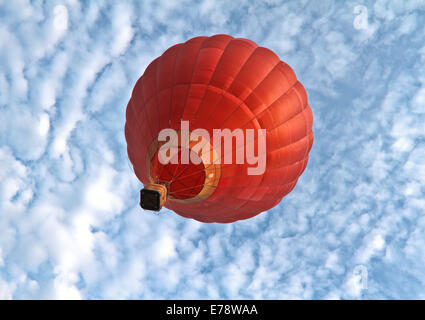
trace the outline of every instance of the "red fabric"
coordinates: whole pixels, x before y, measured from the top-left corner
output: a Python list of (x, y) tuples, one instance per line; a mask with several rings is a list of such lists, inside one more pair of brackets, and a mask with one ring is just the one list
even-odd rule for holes
[[(171, 47), (149, 65), (134, 87), (131, 98), (127, 106), (125, 132), (128, 154), (139, 180), (145, 184), (150, 182), (147, 175), (146, 156), (148, 146), (163, 128), (179, 130), (181, 120), (189, 120), (191, 131), (197, 128), (205, 128), (212, 135), (212, 129), (266, 129), (267, 160), (264, 175), (247, 175), (247, 168), (255, 166), (248, 164), (221, 164), (221, 177), (216, 190), (208, 199), (200, 202), (184, 203), (168, 200), (165, 206), (184, 217), (191, 218), (204, 222), (231, 222), (252, 217), (278, 204), (294, 187), (308, 162), (308, 155), (313, 143), (312, 121), (313, 117), (304, 87), (298, 82), (294, 71), (273, 52), (246, 39), (237, 39), (227, 35), (217, 35), (210, 37), (197, 37)], [(181, 186), (188, 186), (191, 196), (194, 190), (199, 190), (200, 176), (192, 166), (185, 170), (177, 169)], [(168, 170), (166, 175), (173, 176), (173, 171)]]

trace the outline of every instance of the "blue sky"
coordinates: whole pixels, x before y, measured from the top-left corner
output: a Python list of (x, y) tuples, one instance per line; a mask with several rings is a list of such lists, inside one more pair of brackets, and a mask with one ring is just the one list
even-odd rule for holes
[[(424, 1), (211, 1), (0, 1), (0, 299), (405, 299), (425, 299), (425, 6)], [(125, 110), (133, 86), (148, 64), (170, 46), (196, 36), (219, 33), (247, 38), (273, 50), (292, 67), (307, 90), (314, 117), (314, 143), (307, 168), (293, 192), (276, 207), (252, 219), (231, 224), (205, 224), (185, 219), (165, 209), (160, 215), (144, 212), (138, 206), (140, 183), (136, 178), (127, 157), (124, 134)]]

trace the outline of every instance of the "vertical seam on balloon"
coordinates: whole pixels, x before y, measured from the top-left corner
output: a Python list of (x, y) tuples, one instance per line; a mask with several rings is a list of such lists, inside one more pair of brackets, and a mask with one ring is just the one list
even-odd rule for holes
[(194, 117), (194, 121), (197, 117), (199, 112), (199, 108), (202, 104), (206, 95), (207, 90), (211, 83), (211, 81), (216, 74), (216, 72), (220, 63), (225, 52), (228, 48), (230, 43), (231, 43), (234, 38), (232, 36), (232, 39), (228, 41), (228, 42), (222, 51), (222, 53), (217, 63), (212, 75), (211, 76), (206, 85), (206, 87), (203, 95), (200, 101)]
[[(305, 131), (303, 137), (307, 137), (308, 136), (307, 133), (308, 133), (307, 128), (307, 121), (304, 113), (307, 108), (309, 108), (308, 102), (308, 98), (307, 96), (305, 105), (302, 105), (302, 109), (301, 110), (297, 115), (301, 113), (304, 119), (305, 125)], [(300, 95), (300, 94), (296, 88), (295, 87), (295, 92), (300, 102), (301, 101), (302, 103), (302, 99)], [(306, 148), (303, 158), (304, 159), (308, 153), (308, 148)], [(298, 141), (301, 140), (300, 138)]]
[(159, 105), (158, 94), (159, 96), (158, 87), (158, 79), (159, 79), (158, 75), (158, 71), (162, 60), (164, 56), (163, 54), (162, 54), (159, 59), (156, 67), (155, 74), (155, 90), (156, 106), (158, 121), (158, 134), (161, 130), (161, 125), (160, 118)]
[[(148, 121), (148, 118), (146, 110), (146, 106), (144, 101), (143, 86), (143, 75), (140, 80), (141, 82), (140, 86), (141, 88), (140, 93), (142, 97), (143, 103), (142, 109), (139, 114), (137, 113), (133, 104), (134, 99), (133, 97), (133, 93), (132, 95), (129, 102), (132, 108), (131, 107), (132, 112), (135, 117), (140, 130), (140, 134), (144, 133), (143, 132), (142, 127), (139, 121), (139, 116), (143, 111), (145, 114), (145, 116)], [(152, 139), (153, 137), (153, 135), (152, 130), (150, 126), (149, 121), (148, 122), (147, 120), (149, 129)]]
[[(263, 79), (260, 83), (264, 82), (264, 81), (279, 64), (281, 61), (280, 59), (277, 63)], [(264, 179), (265, 174), (263, 173), (257, 185), (257, 188), (261, 186)], [(250, 95), (257, 89), (259, 85), (258, 84), (254, 90), (253, 89)], [(266, 165), (267, 163), (268, 153), (266, 149)], [(287, 89), (285, 93), (289, 91), (294, 85), (294, 84), (289, 88)], [(271, 105), (270, 103), (265, 109), (267, 110)], [(257, 115), (254, 115), (256, 120), (257, 119), (258, 119)], [(286, 76), (284, 72), (283, 75), (286, 79)], [(246, 100), (249, 96), (248, 97), (244, 99), (244, 104)], [(291, 142), (292, 140), (292, 134), (291, 136)], [(242, 206), (238, 207), (240, 208), (244, 207)], [(266, 133), (267, 135), (267, 130)], [(267, 140), (267, 137), (266, 138)]]
[[(194, 61), (192, 73), (188, 86), (187, 92), (183, 106), (183, 110), (182, 115), (183, 116), (186, 106), (188, 98), (191, 88), (192, 85), (191, 82), (193, 78), (199, 57), (204, 44), (209, 38), (207, 37), (203, 39), (203, 40), (199, 47), (197, 54)], [(180, 165), (180, 163), (178, 163), (178, 164), (175, 171), (173, 173), (177, 172)], [(170, 182), (170, 185), (174, 180), (175, 182), (174, 175), (174, 174)]]
[[(296, 95), (297, 95), (299, 102), (300, 100), (301, 107), (301, 111), (299, 112), (291, 118), (294, 118), (299, 115), (300, 112), (303, 113), (303, 110), (305, 109), (305, 107), (302, 102), (302, 100), (297, 89), (295, 88), (294, 90)], [(278, 150), (282, 149), (296, 143), (304, 138), (299, 139), (296, 141), (292, 141), (292, 137), (290, 129), (289, 131), (291, 136), (290, 143), (287, 145), (277, 149)], [(290, 165), (285, 165), (285, 174), (284, 172), (285, 178), (288, 173)], [(292, 153), (290, 153), (290, 159), (289, 163), (292, 163)], [(299, 176), (299, 171), (296, 176), (295, 180), (297, 180)], [(288, 120), (283, 123), (286, 124), (290, 121), (288, 118)], [(300, 82), (297, 79), (296, 83)], [(272, 151), (270, 151), (268, 153), (269, 155)], [(303, 115), (305, 121), (305, 117), (304, 114)], [(303, 160), (305, 157), (304, 155)], [(275, 151), (277, 150), (272, 150)]]
[[(308, 130), (307, 125), (307, 121), (304, 111), (309, 107), (308, 104), (308, 100), (306, 100), (306, 104), (304, 108), (303, 108), (301, 112), (304, 119), (305, 126), (304, 135), (302, 136), (307, 136)], [(307, 143), (303, 157), (303, 159), (307, 156), (309, 151), (308, 150), (308, 141)], [(302, 169), (300, 169), (297, 174), (297, 177), (299, 177)], [(299, 96), (298, 90), (295, 90), (297, 95)], [(301, 99), (301, 97), (298, 98)]]
[(174, 61), (172, 78), (171, 89), (170, 97), (169, 110), (169, 116), (168, 120), (169, 126), (171, 121), (172, 107), (173, 96), (174, 90), (175, 78), (175, 74), (177, 62), (178, 57), (180, 56), (181, 52), (184, 47), (184, 43), (183, 45), (182, 43), (178, 51), (175, 55), (175, 59)]
[[(243, 104), (245, 104), (246, 101), (255, 91), (263, 82), (268, 76), (277, 66), (281, 61), (280, 61), (276, 63), (276, 64), (264, 77), (256, 86), (256, 87), (252, 89), (251, 93), (243, 100), (240, 101), (242, 101), (228, 117), (224, 120), (221, 129), (224, 125), (235, 112), (240, 109)], [(262, 111), (257, 114), (252, 113), (254, 116), (241, 127), (243, 127), (250, 123), (252, 121), (257, 119), (259, 115), (266, 111), (271, 105), (289, 92), (290, 89), (294, 86), (296, 82), (291, 86), (283, 93), (276, 99), (271, 103)]]
[[(243, 63), (230, 84), (229, 84), (228, 88), (232, 85), (234, 81), (237, 77), (243, 68), (243, 67), (250, 58), (259, 47), (256, 47), (249, 55), (246, 59), (244, 63)], [(222, 100), (224, 96), (225, 89), (221, 89), (223, 90), (220, 99), (216, 104), (213, 110), (205, 121), (203, 122), (201, 127), (205, 125), (209, 120), (214, 113), (217, 108), (217, 107)], [(182, 171), (180, 175), (184, 173), (184, 171)], [(207, 143), (205, 143), (201, 148), (206, 144)], [(233, 41), (233, 40), (234, 39), (230, 40)], [(176, 179), (178, 178), (177, 176)]]
[[(157, 78), (158, 66), (162, 58), (162, 54), (156, 61), (155, 65), (155, 69), (152, 73), (155, 78), (155, 89), (154, 98), (150, 100), (156, 99), (156, 107), (152, 108), (150, 108), (150, 110), (155, 109), (155, 112), (157, 116), (158, 122), (158, 131), (160, 128), (160, 119), (158, 107), (158, 95), (157, 90), (158, 92), (157, 85)], [(155, 135), (151, 133), (153, 140), (157, 134), (157, 132)], [(146, 107), (147, 109), (147, 104)], [(149, 171), (150, 173), (150, 168)], [(151, 176), (151, 173), (150, 174)], [(159, 176), (158, 177), (159, 179)]]
[[(213, 73), (209, 79), (207, 84), (203, 95), (198, 105), (194, 118), (195, 121), (199, 113), (200, 107), (205, 98), (207, 90), (211, 82), (211, 81), (215, 75), (219, 65), (226, 50), (227, 48), (228, 50), (229, 45), (234, 38), (232, 36), (232, 39), (230, 39), (222, 51), (222, 53), (219, 59), (213, 72)], [(178, 181), (178, 180), (185, 170), (184, 169), (178, 177), (175, 177), (174, 181)]]
[[(217, 109), (217, 107), (221, 102), (224, 96), (224, 93), (228, 91), (225, 91), (232, 86), (235, 80), (236, 80), (240, 73), (243, 69), (247, 62), (254, 54), (257, 50), (258, 48), (262, 48), (260, 47), (256, 47), (250, 54), (245, 61), (241, 66), (241, 67), (238, 71), (234, 77), (232, 81), (227, 87), (227, 89), (223, 88), (222, 91), (222, 93), (220, 99), (216, 104), (213, 110), (210, 114), (206, 120), (202, 125), (205, 126), (211, 118)], [(239, 105), (235, 108), (237, 109), (239, 106)]]
[[(254, 117), (249, 120), (244, 124), (241, 126), (242, 128), (246, 126), (254, 120), (256, 119), (264, 113), (269, 110), (270, 107), (279, 100), (283, 97), (288, 94), (290, 90), (295, 86), (293, 85), (285, 92), (274, 101), (266, 108), (257, 114), (254, 114)], [(270, 130), (268, 131), (271, 131), (276, 128), (288, 121), (290, 120), (297, 115), (299, 114), (297, 112), (297, 114), (286, 120)]]
[[(138, 116), (143, 112), (145, 113), (145, 116), (147, 120), (152, 139), (154, 139), (154, 137), (150, 123), (147, 111), (147, 107), (145, 99), (143, 90), (144, 86), (144, 81), (145, 79), (143, 75), (142, 76), (140, 79), (141, 82), (140, 87), (140, 92), (142, 99), (143, 103), (143, 107), (139, 114), (135, 113), (137, 122), (138, 120)], [(132, 96), (132, 101), (134, 100)], [(140, 123), (138, 122), (139, 124), (140, 127)]]
[[(153, 136), (151, 125), (150, 127), (150, 122), (148, 116), (147, 110), (147, 106), (145, 102), (145, 97), (143, 91), (144, 84), (143, 86), (143, 84), (144, 80), (143, 75), (141, 81), (142, 81), (141, 86), (142, 90), (141, 91), (142, 98), (144, 106), (143, 107), (143, 111), (145, 112), (145, 116), (147, 120), (149, 128), (151, 134), (151, 138), (154, 139), (154, 134)], [(150, 177), (147, 178), (151, 178), (151, 173), (150, 175), (149, 173)]]
[[(172, 81), (171, 85), (170, 100), (169, 106), (168, 123), (170, 125), (172, 110), (172, 105), (174, 89), (175, 77), (175, 73), (176, 69), (177, 61), (178, 58), (181, 53), (182, 49), (184, 48), (184, 44), (181, 44), (176, 54), (175, 53), (175, 58), (173, 68)], [(160, 169), (159, 176), (161, 175), (164, 168), (164, 166)], [(152, 138), (155, 139), (155, 137)]]
[[(136, 117), (136, 121), (138, 126), (139, 126), (139, 127), (142, 132), (142, 128), (139, 121), (138, 120), (138, 116), (134, 109), (133, 103), (132, 102), (130, 98), (130, 102), (129, 102), (131, 106), (130, 110), (132, 110), (133, 116)], [(135, 170), (134, 165), (132, 162), (133, 170), (136, 174)], [(135, 132), (131, 129), (129, 129), (129, 130)], [(128, 126), (126, 127), (130, 128), (130, 126)], [(135, 140), (139, 140), (139, 138), (138, 138)], [(127, 153), (129, 154), (128, 150)], [(127, 120), (126, 121), (127, 123)], [(137, 177), (137, 174), (136, 175)]]

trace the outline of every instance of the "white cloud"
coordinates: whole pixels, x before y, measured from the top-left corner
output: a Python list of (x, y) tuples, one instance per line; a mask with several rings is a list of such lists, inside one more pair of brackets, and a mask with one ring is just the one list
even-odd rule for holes
[(51, 298), (55, 299), (72, 300), (77, 300), (81, 299), (81, 294), (74, 284), (78, 281), (78, 276), (74, 273), (65, 272), (63, 273), (60, 271), (55, 271), (59, 273), (54, 280), (54, 294)]
[(5, 281), (1, 278), (0, 279), (0, 300), (10, 300), (13, 298), (14, 286)]
[(166, 263), (172, 258), (176, 256), (174, 240), (169, 236), (167, 235), (161, 235), (160, 237), (155, 244), (153, 249), (154, 251), (154, 255), (153, 257), (155, 262), (161, 265), (162, 264)]
[(113, 56), (119, 55), (125, 52), (129, 45), (132, 38), (133, 38), (134, 34), (132, 27), (132, 21), (133, 17), (132, 12), (132, 8), (128, 5), (122, 4), (118, 4), (114, 9), (114, 15), (111, 20), (113, 25), (113, 33), (114, 37), (112, 41), (112, 48), (111, 52)]
[(412, 100), (412, 111), (417, 114), (421, 114), (425, 113), (425, 87), (422, 87), (417, 91)]

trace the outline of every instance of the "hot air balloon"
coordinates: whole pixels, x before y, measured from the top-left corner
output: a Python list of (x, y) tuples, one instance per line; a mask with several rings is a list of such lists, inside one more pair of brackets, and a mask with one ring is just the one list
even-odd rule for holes
[(125, 136), (127, 143), (127, 152), (137, 178), (143, 183), (144, 187), (140, 192), (140, 204), (143, 209), (158, 211), (164, 206), (183, 217), (205, 222), (227, 223), (250, 218), (277, 205), (285, 195), (291, 192), (306, 167), (313, 140), (312, 124), (313, 118), (304, 87), (297, 79), (294, 71), (273, 52), (247, 39), (232, 37), (228, 35), (215, 35), (210, 37), (196, 37), (171, 47), (150, 63), (135, 85), (126, 110)]

